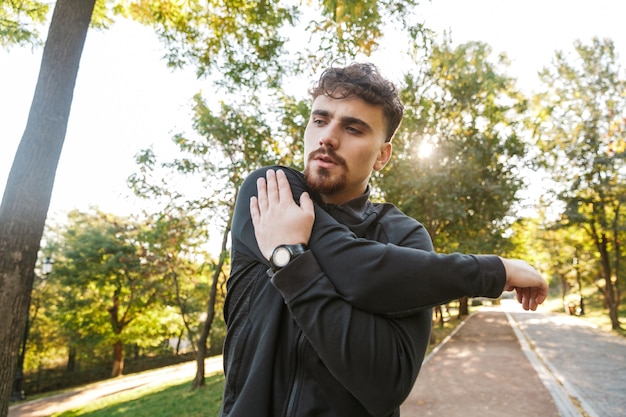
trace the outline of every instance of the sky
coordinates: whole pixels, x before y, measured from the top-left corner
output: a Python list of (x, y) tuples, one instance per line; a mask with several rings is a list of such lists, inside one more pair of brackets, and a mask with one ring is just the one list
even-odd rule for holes
[[(140, 212), (142, 203), (132, 198), (125, 181), (135, 170), (134, 156), (142, 149), (153, 146), (157, 152), (168, 152), (173, 134), (184, 131), (190, 132), (191, 102), (193, 95), (202, 90), (212, 91), (208, 81), (197, 80), (192, 70), (169, 70), (162, 59), (163, 49), (152, 30), (131, 22), (121, 21), (105, 32), (89, 31), (82, 56), (66, 138), (55, 181), (49, 214), (61, 215), (73, 209), (85, 210), (95, 205), (104, 211), (123, 215)], [(425, 25), (440, 34), (449, 30), (454, 43), (481, 41), (491, 44), (494, 54), (505, 52), (511, 61), (510, 75), (516, 77), (521, 88), (530, 91), (538, 86), (537, 71), (549, 64), (556, 50), (572, 51), (575, 39), (589, 44), (593, 36), (612, 38), (626, 69), (626, 25), (622, 22), (626, 12), (626, 0), (433, 0), (420, 5)], [(14, 48), (0, 51), (0, 196), (4, 190), (14, 155), (24, 130), (38, 75), (42, 49)], [(393, 56), (387, 54), (375, 61), (383, 74), (396, 74), (398, 65)]]

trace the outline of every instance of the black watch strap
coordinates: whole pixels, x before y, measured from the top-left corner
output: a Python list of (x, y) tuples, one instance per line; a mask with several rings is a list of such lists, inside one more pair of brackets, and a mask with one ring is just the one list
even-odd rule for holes
[(283, 245), (280, 245), (275, 248), (270, 258), (270, 263), (272, 271), (276, 272), (288, 265), (291, 261), (302, 254), (307, 250), (305, 244), (287, 244)]

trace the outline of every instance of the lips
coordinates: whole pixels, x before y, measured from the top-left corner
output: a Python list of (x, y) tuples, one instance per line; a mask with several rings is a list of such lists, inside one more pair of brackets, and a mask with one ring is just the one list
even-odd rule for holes
[(335, 160), (331, 157), (327, 155), (318, 155), (313, 159), (326, 163), (336, 164)]
[(326, 151), (322, 150), (318, 150), (310, 154), (309, 159), (317, 162), (319, 166), (327, 168), (331, 167), (335, 165), (343, 165), (342, 160), (340, 157), (331, 154)]

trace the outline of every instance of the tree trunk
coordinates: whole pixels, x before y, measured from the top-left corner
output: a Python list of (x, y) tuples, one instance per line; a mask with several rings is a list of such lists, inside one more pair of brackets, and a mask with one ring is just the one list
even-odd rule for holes
[(603, 277), (605, 280), (605, 289), (604, 293), (607, 307), (608, 307), (611, 324), (613, 330), (621, 329), (618, 316), (618, 310), (619, 306), (616, 299), (616, 282), (614, 283), (612, 279), (610, 259), (609, 253), (607, 248), (608, 246), (606, 235), (602, 234), (599, 239), (597, 239), (596, 244), (600, 253), (601, 265), (602, 265)]
[(469, 298), (467, 297), (463, 297), (459, 299), (459, 303), (458, 318), (460, 319), (465, 316), (469, 316), (469, 308), (468, 304)]
[[(205, 360), (207, 353), (207, 341), (215, 314), (215, 306), (218, 280), (221, 275), (224, 263), (224, 252), (223, 250), (219, 262), (216, 266), (211, 287), (210, 297), (207, 303), (207, 317), (203, 324), (201, 334), (198, 341), (196, 356), (197, 367), (195, 377), (192, 383), (192, 389), (196, 389), (205, 385)], [(227, 236), (229, 232), (228, 228), (224, 235)]]
[(113, 366), (111, 376), (115, 378), (122, 375), (124, 366), (124, 357), (123, 346), (122, 341), (118, 340), (114, 343), (113, 350)]
[(68, 349), (68, 358), (66, 368), (66, 372), (68, 373), (72, 373), (76, 371), (76, 358), (77, 354), (76, 347), (72, 344), (74, 343), (70, 343), (70, 345)]
[[(211, 289), (210, 297), (207, 304), (207, 317), (203, 325), (202, 331), (198, 343), (198, 348), (196, 352), (196, 356), (197, 368), (195, 377), (192, 383), (192, 389), (196, 389), (205, 385), (205, 361), (207, 350), (207, 341), (215, 314), (215, 306), (218, 282), (221, 275), (222, 271), (228, 251), (227, 249), (228, 243), (228, 237), (230, 233), (234, 211), (234, 203), (230, 208), (228, 223), (224, 231), (219, 262), (215, 269)], [(236, 201), (238, 194), (237, 190), (232, 201)]]
[(0, 327), (0, 417), (7, 416), (19, 341), (25, 325), (33, 282), (35, 265), (48, 209), (58, 162), (65, 136), (79, 64), (95, 0), (58, 0), (54, 10), (44, 50), (37, 84), (26, 127), (15, 157), (8, 179), (0, 209), (0, 315), (4, 324)]

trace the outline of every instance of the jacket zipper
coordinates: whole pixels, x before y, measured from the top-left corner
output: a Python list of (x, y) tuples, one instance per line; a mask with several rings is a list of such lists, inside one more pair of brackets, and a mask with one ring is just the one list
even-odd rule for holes
[(301, 330), (299, 330), (295, 356), (295, 369), (293, 382), (291, 386), (286, 413), (285, 416), (290, 417), (295, 416), (296, 402), (301, 390), (303, 371), (303, 358), (306, 345), (305, 344), (305, 337)]

